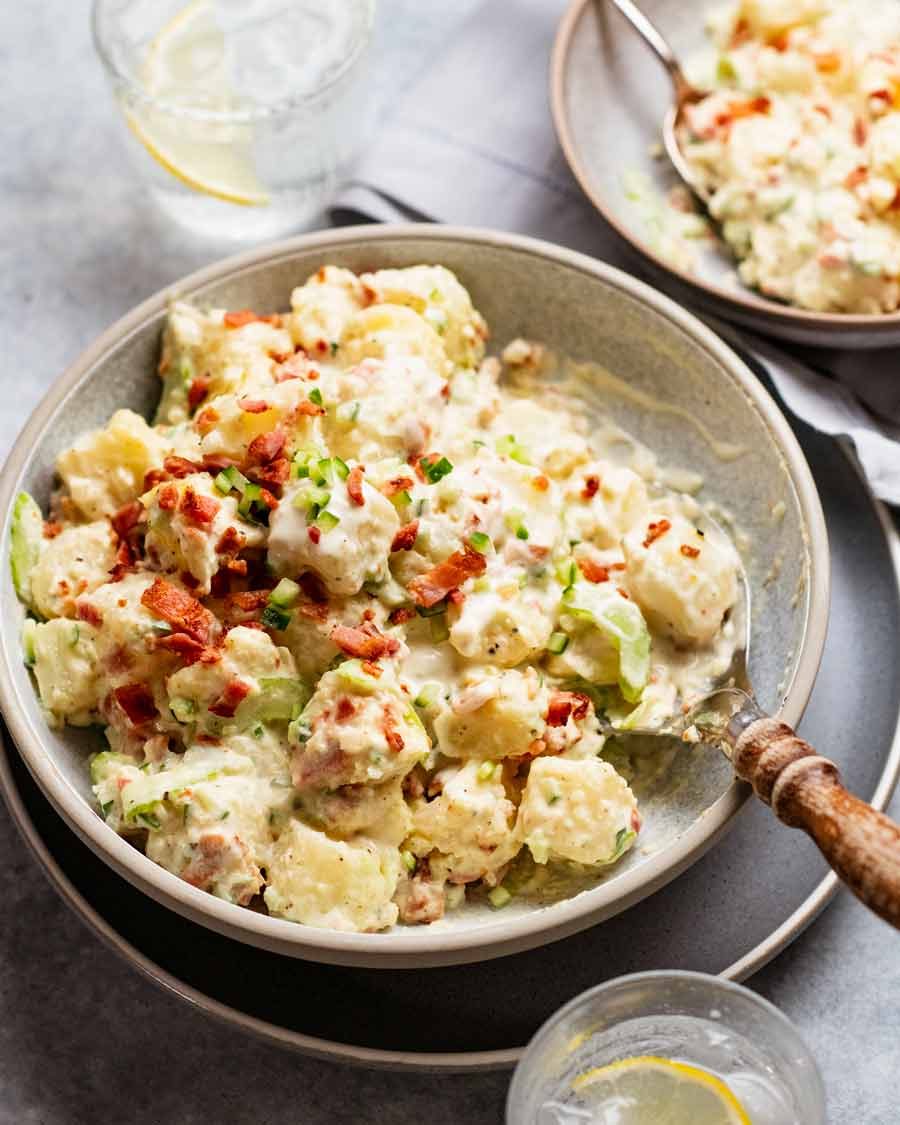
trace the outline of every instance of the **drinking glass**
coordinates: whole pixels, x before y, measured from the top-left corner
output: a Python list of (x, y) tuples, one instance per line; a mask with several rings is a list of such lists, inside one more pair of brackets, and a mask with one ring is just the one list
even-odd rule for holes
[(367, 60), (376, 0), (141, 0), (94, 0), (93, 38), (127, 127), (129, 147), (142, 180), (161, 209), (192, 232), (238, 242), (265, 239), (309, 224), (333, 197), (371, 125), (372, 100), (367, 84)]

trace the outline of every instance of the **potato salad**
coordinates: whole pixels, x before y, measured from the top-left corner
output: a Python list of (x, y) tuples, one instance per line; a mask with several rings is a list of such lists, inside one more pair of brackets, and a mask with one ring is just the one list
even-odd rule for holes
[(29, 495), (20, 494), (13, 517), (12, 576), (25, 607), (24, 646), (49, 723), (101, 726), (108, 746), (89, 761), (98, 814), (170, 873), (229, 902), (312, 926), (359, 932), (436, 921), (468, 899), (499, 909), (524, 887), (523, 868), (600, 874), (630, 851), (642, 822), (633, 790), (603, 755), (609, 729), (661, 722), (728, 665), (732, 647), (728, 613), (737, 596), (738, 557), (730, 541), (702, 523), (697, 502), (662, 490), (645, 460), (643, 474), (603, 455), (571, 397), (546, 385), (529, 395), (544, 352), (538, 344), (514, 339), (499, 357), (485, 357), (486, 324), (455, 275), (437, 265), (356, 274), (327, 264), (292, 293), (290, 311), (274, 315), (173, 304), (161, 342), (161, 401), (153, 423), (124, 408), (61, 454), (47, 519)]
[(697, 178), (711, 193), (710, 211), (738, 259), (740, 279), (765, 295), (817, 312), (878, 314), (900, 308), (900, 6), (893, 0), (738, 0), (712, 12), (708, 26), (717, 51), (713, 60), (693, 76), (702, 89), (713, 92), (688, 108), (682, 145)]

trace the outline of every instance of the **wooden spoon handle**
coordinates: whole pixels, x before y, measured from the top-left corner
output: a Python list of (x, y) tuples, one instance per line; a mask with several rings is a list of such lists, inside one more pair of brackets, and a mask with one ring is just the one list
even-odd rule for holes
[(804, 829), (813, 839), (829, 864), (859, 899), (890, 924), (900, 929), (900, 828), (887, 817), (844, 789), (837, 766), (819, 755), (787, 725), (769, 717), (754, 720), (739, 736), (733, 750), (733, 765), (738, 776), (751, 783), (758, 797), (771, 806), (776, 816), (787, 825)]

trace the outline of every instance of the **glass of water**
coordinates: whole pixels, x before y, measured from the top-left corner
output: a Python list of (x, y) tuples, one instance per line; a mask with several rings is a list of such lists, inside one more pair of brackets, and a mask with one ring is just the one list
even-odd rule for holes
[(94, 0), (93, 37), (122, 113), (135, 163), (155, 202), (174, 220), (198, 234), (237, 242), (262, 240), (310, 224), (333, 197), (371, 125), (372, 101), (367, 85), (367, 60), (376, 0)]
[(691, 1125), (709, 1122), (748, 1125), (826, 1125), (824, 1093), (815, 1062), (791, 1023), (772, 1005), (749, 990), (714, 976), (685, 972), (651, 972), (622, 977), (585, 992), (556, 1013), (534, 1036), (516, 1070), (507, 1100), (507, 1125), (633, 1125), (644, 1122)]

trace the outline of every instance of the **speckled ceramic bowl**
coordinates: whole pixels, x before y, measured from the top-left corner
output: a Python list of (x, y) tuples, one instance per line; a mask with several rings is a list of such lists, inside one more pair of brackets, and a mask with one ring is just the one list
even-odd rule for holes
[[(659, 141), (664, 113), (671, 103), (671, 84), (664, 69), (640, 37), (608, 0), (573, 0), (558, 30), (551, 71), (551, 100), (556, 129), (567, 160), (583, 190), (608, 223), (666, 291), (705, 310), (768, 334), (815, 346), (865, 348), (889, 347), (900, 343), (900, 312), (882, 315), (826, 314), (799, 309), (767, 298), (738, 282), (733, 258), (724, 246), (711, 241), (698, 249), (696, 266), (691, 274), (673, 266), (655, 250), (645, 211), (626, 192), (627, 185), (641, 179), (662, 197), (679, 180), (667, 160), (653, 157), (653, 145)], [(704, 16), (716, 0), (641, 0), (641, 7), (665, 35), (680, 59), (687, 60), (705, 45)]]
[[(92, 807), (85, 757), (103, 743), (98, 731), (48, 730), (20, 652), (22, 615), (9, 575), (9, 515), (14, 495), (23, 487), (46, 502), (56, 456), (85, 429), (103, 424), (116, 406), (151, 413), (159, 391), (155, 367), (166, 304), (176, 295), (200, 303), (274, 311), (286, 307), (290, 290), (326, 261), (359, 270), (440, 262), (456, 272), (489, 322), (497, 347), (516, 335), (528, 335), (575, 359), (600, 363), (640, 394), (613, 393), (608, 380), (584, 388), (584, 410), (588, 417), (610, 416), (660, 454), (665, 465), (698, 471), (706, 482), (700, 496), (727, 510), (749, 542), (746, 560), (754, 597), (753, 677), (761, 703), (796, 724), (810, 695), (821, 655), (828, 611), (828, 548), (821, 507), (804, 456), (779, 410), (742, 362), (710, 330), (652, 289), (601, 263), (547, 244), (511, 235), (433, 226), (372, 227), (309, 235), (248, 253), (201, 271), (148, 300), (111, 328), (64, 374), (36, 411), (16, 444), (0, 479), (2, 598), (0, 706), (25, 761), (44, 792), (72, 829), (123, 878), (183, 915), (231, 937), (289, 955), (335, 963), (391, 968), (483, 960), (558, 939), (621, 911), (671, 880), (717, 840), (748, 796), (718, 753), (701, 751), (678, 756), (683, 765), (642, 798), (645, 826), (639, 846), (597, 884), (572, 897), (539, 907), (515, 901), (501, 911), (469, 906), (426, 928), (396, 928), (385, 934), (348, 934), (302, 926), (226, 903), (190, 886), (150, 861), (104, 824)], [(722, 459), (723, 444), (745, 450), (737, 459)]]

